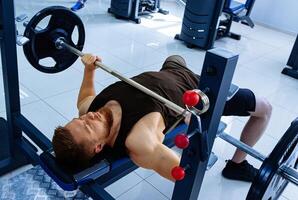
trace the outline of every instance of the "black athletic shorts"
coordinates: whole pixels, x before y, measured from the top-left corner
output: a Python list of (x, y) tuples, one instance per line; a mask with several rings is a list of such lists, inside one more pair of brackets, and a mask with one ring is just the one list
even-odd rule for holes
[(248, 112), (253, 112), (255, 111), (256, 103), (256, 99), (254, 94), (251, 90), (247, 89), (239, 88), (239, 89), (236, 93), (230, 100), (226, 102), (223, 114), (225, 116), (232, 116), (230, 115), (237, 116), (248, 116), (251, 114)]

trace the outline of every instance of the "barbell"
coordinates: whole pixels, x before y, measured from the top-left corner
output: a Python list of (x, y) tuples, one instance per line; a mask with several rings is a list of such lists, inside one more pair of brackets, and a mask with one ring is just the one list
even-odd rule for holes
[[(72, 65), (78, 58), (84, 55), (81, 51), (83, 48), (85, 37), (85, 32), (83, 24), (80, 18), (74, 13), (67, 8), (59, 6), (53, 6), (44, 9), (37, 13), (26, 25), (24, 36), (30, 40), (23, 47), (24, 53), (30, 64), (38, 70), (47, 73), (55, 73), (63, 71)], [(268, 157), (266, 157), (249, 146), (234, 138), (226, 133), (222, 133), (217, 136), (252, 156), (263, 162), (251, 186), (247, 196), (247, 200), (255, 200), (264, 199), (269, 200), (277, 199), (281, 194), (289, 181), (298, 186), (298, 175), (297, 171), (298, 163), (298, 118), (292, 122), (291, 126), (282, 137)], [(164, 103), (167, 107), (181, 115), (185, 115), (185, 109), (157, 94), (136, 82), (130, 79), (125, 77), (118, 72), (106, 66), (100, 62), (95, 62), (96, 66), (154, 98)], [(199, 91), (202, 100), (203, 106), (202, 110), (195, 109), (189, 112), (193, 112), (198, 115), (208, 111), (209, 102), (208, 98), (203, 92)], [(49, 56), (54, 59), (56, 63), (54, 66), (47, 66), (40, 64), (40, 60)], [(40, 22), (50, 16), (48, 25), (43, 29), (38, 26)], [(71, 37), (76, 26), (79, 34), (75, 43)]]

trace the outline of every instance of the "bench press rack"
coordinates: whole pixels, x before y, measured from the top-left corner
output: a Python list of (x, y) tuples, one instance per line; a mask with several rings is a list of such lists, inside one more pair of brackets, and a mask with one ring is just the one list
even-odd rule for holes
[[(16, 36), (14, 10), (14, 2), (1, 0), (0, 3), (0, 22), (2, 22), (1, 39), (1, 51), (3, 78), (7, 119), (0, 118), (0, 135), (2, 142), (0, 149), (0, 174), (2, 175), (27, 164), (40, 165), (46, 170), (53, 166), (57, 171), (46, 171), (51, 178), (62, 177), (68, 180), (65, 190), (71, 190), (79, 186), (79, 189), (94, 199), (114, 199), (103, 188), (122, 177), (136, 168), (138, 168), (127, 157), (123, 160), (113, 162), (111, 165), (105, 165), (105, 159), (99, 165), (104, 166), (103, 171), (92, 174), (96, 177), (101, 173), (104, 174), (95, 180), (91, 181), (87, 180), (83, 173), (79, 173), (69, 179), (69, 174), (65, 173), (55, 162), (50, 165), (51, 159), (44, 159), (54, 155), (50, 153), (52, 148), (51, 141), (45, 136), (21, 113), (19, 93), (19, 85), (16, 46)], [(200, 134), (194, 134), (190, 139), (190, 149), (195, 156), (189, 156), (189, 150), (183, 152), (181, 162), (182, 166), (188, 164), (192, 166), (192, 170), (187, 175), (183, 181), (177, 181), (175, 187), (172, 199), (197, 199), (206, 169), (214, 140), (216, 136), (224, 106), (228, 93), (229, 88), (236, 65), (238, 56), (230, 52), (219, 49), (207, 51), (202, 71), (199, 90), (208, 90), (208, 94), (210, 102), (209, 110), (201, 116), (203, 133), (207, 137), (208, 145), (201, 155), (205, 155), (205, 158), (200, 157), (196, 152), (201, 151), (200, 146)], [(188, 128), (188, 132), (192, 132), (196, 130), (194, 115)], [(44, 153), (38, 155), (37, 150), (38, 146)], [(25, 134), (34, 142), (32, 143), (22, 135)], [(72, 183), (74, 179), (80, 180), (76, 185)], [(58, 179), (54, 180), (61, 186), (65, 183), (61, 183)], [(183, 125), (180, 129), (175, 129), (175, 131), (182, 131)]]

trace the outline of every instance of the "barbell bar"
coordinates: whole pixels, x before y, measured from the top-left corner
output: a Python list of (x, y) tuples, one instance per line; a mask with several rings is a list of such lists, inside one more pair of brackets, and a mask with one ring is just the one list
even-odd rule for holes
[[(148, 95), (158, 100), (164, 104), (165, 106), (179, 114), (184, 116), (185, 118), (187, 113), (186, 111), (185, 113), (185, 109), (172, 102), (165, 98), (159, 95), (133, 80), (125, 77), (115, 70), (112, 69), (102, 63), (96, 60), (95, 64), (97, 67), (102, 69), (112, 75), (116, 77), (134, 87)], [(54, 42), (57, 49), (65, 49), (71, 52), (80, 57), (84, 57), (84, 53), (66, 43), (62, 37), (61, 37), (54, 41)], [(207, 96), (202, 92), (198, 90), (197, 90), (199, 94), (203, 104), (203, 110), (195, 109), (195, 113), (198, 115), (203, 113), (207, 111), (209, 107), (209, 100)]]

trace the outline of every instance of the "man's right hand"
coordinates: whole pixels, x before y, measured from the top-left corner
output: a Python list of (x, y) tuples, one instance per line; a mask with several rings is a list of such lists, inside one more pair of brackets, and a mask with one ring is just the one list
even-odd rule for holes
[(100, 57), (92, 55), (93, 54), (85, 54), (81, 59), (84, 65), (85, 65), (85, 69), (91, 71), (95, 70), (97, 68), (95, 64), (96, 61), (102, 62), (102, 59)]

